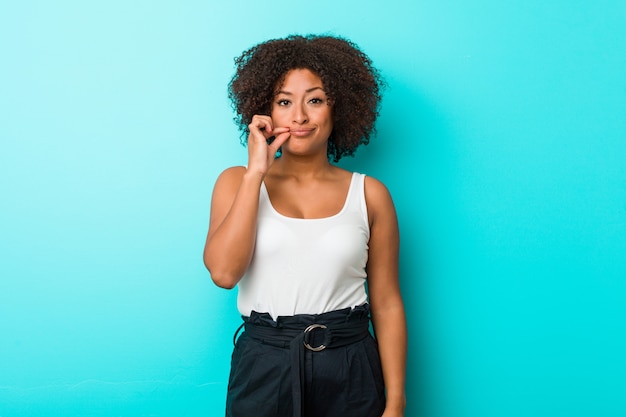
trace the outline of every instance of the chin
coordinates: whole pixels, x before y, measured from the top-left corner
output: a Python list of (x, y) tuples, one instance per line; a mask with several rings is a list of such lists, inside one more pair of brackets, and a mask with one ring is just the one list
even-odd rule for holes
[[(322, 150), (316, 149), (311, 148), (307, 146), (296, 146), (292, 147), (283, 147), (282, 150), (283, 153), (292, 154), (292, 155), (301, 156), (314, 155), (320, 152), (322, 152)], [(324, 149), (324, 152), (326, 152), (326, 149)]]

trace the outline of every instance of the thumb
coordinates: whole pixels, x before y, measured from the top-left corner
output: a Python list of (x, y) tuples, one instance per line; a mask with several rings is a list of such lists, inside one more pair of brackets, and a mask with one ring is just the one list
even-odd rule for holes
[(283, 144), (290, 138), (290, 134), (289, 132), (285, 132), (279, 134), (275, 136), (275, 138), (269, 146), (269, 151), (273, 154), (275, 154), (282, 145)]

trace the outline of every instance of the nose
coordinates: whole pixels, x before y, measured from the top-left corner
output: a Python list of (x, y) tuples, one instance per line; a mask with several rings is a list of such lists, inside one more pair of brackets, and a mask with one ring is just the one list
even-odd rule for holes
[(302, 104), (298, 104), (294, 106), (293, 118), (293, 122), (297, 124), (304, 124), (308, 122), (308, 116), (305, 108)]

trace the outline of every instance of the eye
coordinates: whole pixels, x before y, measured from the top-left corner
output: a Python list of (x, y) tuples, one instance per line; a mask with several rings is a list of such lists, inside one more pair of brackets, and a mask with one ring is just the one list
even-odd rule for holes
[(290, 102), (289, 100), (285, 99), (280, 99), (276, 102), (278, 106), (287, 106)]
[(312, 104), (321, 104), (325, 101), (321, 98), (313, 98), (308, 101)]

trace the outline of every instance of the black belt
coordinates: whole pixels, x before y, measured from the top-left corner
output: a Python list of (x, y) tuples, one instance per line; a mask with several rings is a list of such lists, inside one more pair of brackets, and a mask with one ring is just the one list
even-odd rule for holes
[[(301, 319), (296, 323), (282, 322), (278, 325), (259, 324), (248, 321), (244, 323), (246, 333), (252, 338), (263, 343), (284, 348), (289, 348), (290, 352), (293, 403), (294, 417), (301, 417), (303, 413), (304, 361), (306, 350), (317, 352), (327, 349), (338, 348), (360, 341), (369, 335), (369, 327), (368, 306), (365, 306), (365, 314), (347, 320), (348, 314), (343, 314), (342, 318), (337, 317), (339, 312), (332, 312), (310, 317), (310, 323), (303, 324)], [(322, 332), (324, 337), (321, 343), (313, 343), (312, 338), (319, 340), (319, 335), (313, 335)], [(293, 316), (300, 318), (305, 316)]]

